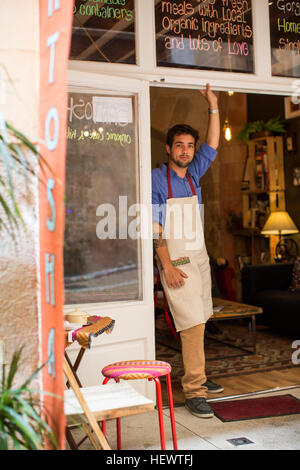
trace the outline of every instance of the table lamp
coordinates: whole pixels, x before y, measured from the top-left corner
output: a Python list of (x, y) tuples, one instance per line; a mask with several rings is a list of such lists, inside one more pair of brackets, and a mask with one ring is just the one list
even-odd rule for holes
[(270, 215), (265, 224), (261, 232), (262, 235), (270, 236), (273, 235), (279, 235), (279, 242), (276, 247), (276, 256), (278, 260), (283, 261), (291, 261), (295, 259), (298, 255), (298, 246), (296, 242), (292, 239), (288, 238), (282, 238), (283, 235), (290, 235), (294, 234), (299, 233), (298, 229), (290, 216), (287, 211), (273, 211)]

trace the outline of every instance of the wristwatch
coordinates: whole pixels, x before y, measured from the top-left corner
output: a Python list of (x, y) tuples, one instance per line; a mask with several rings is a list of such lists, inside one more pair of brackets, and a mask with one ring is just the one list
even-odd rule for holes
[(219, 109), (210, 109), (209, 107), (208, 112), (210, 114), (217, 114), (219, 111)]

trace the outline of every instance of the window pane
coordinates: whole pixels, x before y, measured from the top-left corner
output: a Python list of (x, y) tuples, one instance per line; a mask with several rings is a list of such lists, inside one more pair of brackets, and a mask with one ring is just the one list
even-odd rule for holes
[(300, 11), (300, 2), (287, 2), (279, 1), (269, 3), (270, 28), (271, 46), (272, 76), (295, 77), (300, 77), (300, 39), (299, 41), (300, 25), (299, 19)]
[(211, 1), (199, 0), (191, 0), (187, 3), (180, 0), (167, 1), (155, 0), (156, 41), (157, 66), (202, 69), (250, 73), (254, 73), (253, 44), (252, 5), (252, 0), (215, 0)]
[(134, 0), (116, 0), (109, 2), (102, 0), (75, 0), (70, 58), (74, 60), (83, 60), (113, 63), (136, 64), (135, 39), (135, 17)]
[(64, 253), (65, 287), (65, 300), (67, 304), (86, 303), (142, 299), (141, 251), (140, 242), (137, 235), (139, 228), (135, 229), (139, 217), (134, 205), (139, 203), (139, 171), (138, 156), (137, 109), (135, 96), (113, 96), (96, 94), (69, 93), (66, 177), (66, 219)]

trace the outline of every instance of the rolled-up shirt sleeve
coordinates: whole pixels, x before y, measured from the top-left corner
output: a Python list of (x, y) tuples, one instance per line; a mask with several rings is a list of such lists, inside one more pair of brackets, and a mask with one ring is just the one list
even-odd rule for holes
[(211, 164), (215, 159), (217, 155), (217, 151), (213, 148), (208, 145), (207, 143), (203, 142), (200, 146), (197, 152), (196, 152), (193, 160), (189, 166), (189, 170), (193, 169), (193, 171), (199, 180), (203, 175), (204, 175)]

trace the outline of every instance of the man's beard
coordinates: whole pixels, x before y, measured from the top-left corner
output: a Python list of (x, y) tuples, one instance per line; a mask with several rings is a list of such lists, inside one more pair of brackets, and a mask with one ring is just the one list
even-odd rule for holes
[(184, 162), (180, 160), (175, 160), (173, 156), (171, 155), (173, 154), (169, 154), (169, 159), (179, 167), (182, 168), (187, 168), (191, 162), (193, 160), (185, 162)]

